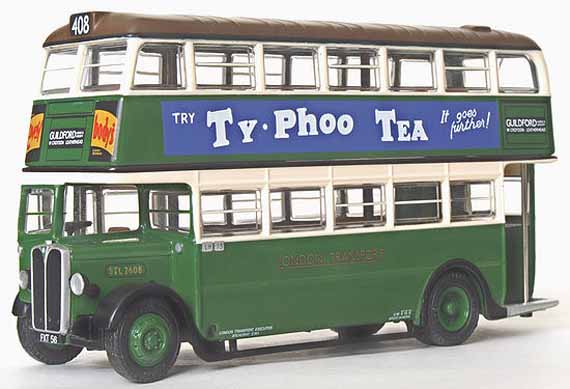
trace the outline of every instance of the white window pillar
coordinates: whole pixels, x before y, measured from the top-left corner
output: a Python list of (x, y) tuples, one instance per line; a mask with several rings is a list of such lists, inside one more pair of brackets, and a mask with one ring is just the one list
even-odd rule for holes
[(434, 81), (436, 85), (436, 89), (438, 93), (445, 93), (446, 89), (446, 75), (444, 53), (442, 49), (439, 49), (435, 51), (434, 65), (435, 67), (435, 75), (434, 73), (436, 79)]
[(326, 46), (320, 46), (318, 49), (318, 69), (320, 74), (321, 75), (317, 74), (320, 84), (319, 85), (319, 90), (322, 92), (328, 92), (329, 90), (328, 64), (328, 57), (327, 50)]
[(184, 47), (185, 63), (185, 69), (187, 77), (187, 90), (192, 91), (196, 91), (196, 82), (195, 63), (194, 46), (193, 42), (186, 42)]
[(257, 43), (254, 47), (254, 62), (255, 68), (254, 66), (255, 78), (255, 90), (258, 92), (265, 92), (265, 73), (264, 52), (262, 43)]

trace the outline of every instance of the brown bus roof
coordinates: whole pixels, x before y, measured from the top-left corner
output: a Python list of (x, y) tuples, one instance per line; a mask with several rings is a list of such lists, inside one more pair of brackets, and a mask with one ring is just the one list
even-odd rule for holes
[(113, 37), (182, 38), (232, 40), (240, 40), (343, 43), (389, 45), (429, 46), (444, 47), (529, 50), (540, 50), (539, 46), (531, 39), (523, 35), (495, 30), (482, 26), (465, 26), (457, 28), (439, 27), (426, 27), (363, 23), (328, 22), (322, 21), (292, 21), (272, 19), (232, 18), (197, 16), (166, 16), (103, 12), (90, 12), (90, 32), (83, 36), (73, 36), (69, 24), (62, 27), (50, 34), (44, 43), (44, 47), (64, 43)]

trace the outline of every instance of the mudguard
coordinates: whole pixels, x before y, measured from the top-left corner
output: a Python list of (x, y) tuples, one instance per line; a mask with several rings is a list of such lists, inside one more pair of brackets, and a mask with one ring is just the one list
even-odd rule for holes
[(462, 259), (453, 259), (440, 266), (431, 276), (424, 291), (421, 304), (421, 322), (423, 322), (425, 315), (426, 304), (424, 303), (431, 290), (440, 276), (450, 271), (460, 271), (466, 273), (475, 283), (481, 295), (482, 301), (481, 311), (484, 317), (489, 320), (495, 320), (507, 317), (506, 309), (497, 303), (492, 296), (487, 282), (480, 270), (470, 262)]

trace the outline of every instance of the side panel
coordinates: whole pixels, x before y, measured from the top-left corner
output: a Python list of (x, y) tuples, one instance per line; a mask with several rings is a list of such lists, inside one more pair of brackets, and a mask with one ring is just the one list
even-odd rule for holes
[(351, 235), (249, 242), (226, 243), (223, 251), (202, 253), (200, 261), (202, 319), (198, 322), (201, 332), (212, 338), (243, 337), (285, 332), (408, 319), (415, 317), (424, 288), (432, 272), (448, 260), (461, 258), (469, 261), (479, 268), (486, 279), (496, 302), (503, 303), (505, 292), (504, 226), (499, 224), (486, 226), (419, 230)]
[[(291, 162), (302, 163), (316, 162), (355, 163), (373, 160), (381, 160), (476, 159), (546, 158), (554, 153), (549, 97), (441, 96), (421, 96), (289, 95), (263, 95), (232, 95), (124, 96), (120, 104), (111, 109), (100, 105), (122, 99), (116, 96), (87, 99), (36, 101), (36, 105), (47, 105), (47, 112), (39, 161), (27, 161), (30, 167), (78, 169), (82, 167), (103, 168), (124, 166), (134, 169), (194, 168), (199, 169), (229, 166), (276, 166)], [(80, 129), (84, 129), (82, 150), (72, 146), (81, 139), (73, 139), (63, 146), (53, 144), (48, 154), (49, 134), (57, 138), (80, 134)]]

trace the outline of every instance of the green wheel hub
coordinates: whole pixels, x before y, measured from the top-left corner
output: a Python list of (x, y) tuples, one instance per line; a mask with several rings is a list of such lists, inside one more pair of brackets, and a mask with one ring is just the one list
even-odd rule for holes
[(138, 365), (145, 367), (151, 367), (160, 363), (166, 357), (169, 346), (170, 335), (167, 322), (159, 315), (152, 313), (147, 313), (138, 317), (133, 323), (129, 332), (129, 338), (128, 345), (131, 356)]
[(470, 315), (470, 299), (466, 291), (459, 287), (450, 287), (445, 289), (441, 295), (438, 308), (438, 316), (439, 322), (446, 331), (455, 332), (460, 330), (465, 326), (469, 319)]

